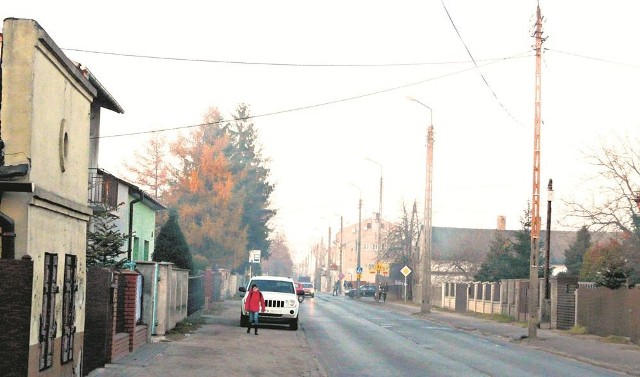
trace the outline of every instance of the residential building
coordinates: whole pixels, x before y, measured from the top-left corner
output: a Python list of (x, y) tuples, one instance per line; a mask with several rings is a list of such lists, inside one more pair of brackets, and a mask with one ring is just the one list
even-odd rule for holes
[(119, 232), (127, 236), (127, 241), (122, 250), (122, 259), (134, 261), (151, 261), (153, 251), (155, 246), (156, 218), (156, 212), (167, 209), (151, 196), (143, 191), (137, 186), (111, 174), (102, 169), (91, 169), (90, 178), (91, 184), (89, 188), (89, 202), (92, 208), (97, 211), (112, 208), (118, 208), (114, 214), (117, 218), (115, 222)]
[(0, 370), (28, 376), (81, 376), (86, 298), (86, 231), (92, 211), (87, 202), (87, 187), (89, 167), (97, 161), (97, 139), (90, 139), (99, 128), (100, 111), (103, 107), (119, 113), (123, 110), (99, 82), (67, 57), (40, 25), (34, 20), (8, 18), (3, 21), (1, 55), (1, 77), (0, 128), (4, 159), (0, 163), (0, 226), (2, 230), (2, 258), (0, 262), (0, 276), (4, 283), (0, 289), (0, 364)]

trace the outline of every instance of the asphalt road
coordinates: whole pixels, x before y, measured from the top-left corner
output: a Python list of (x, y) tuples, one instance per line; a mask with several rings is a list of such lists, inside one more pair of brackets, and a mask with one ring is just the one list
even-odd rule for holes
[(341, 377), (360, 376), (561, 376), (589, 377), (594, 376), (622, 376), (622, 374), (570, 359), (533, 349), (516, 343), (462, 331), (394, 310), (384, 304), (374, 304), (362, 302), (345, 297), (319, 294), (313, 299), (307, 299), (303, 304), (302, 328), (312, 351), (329, 376)]

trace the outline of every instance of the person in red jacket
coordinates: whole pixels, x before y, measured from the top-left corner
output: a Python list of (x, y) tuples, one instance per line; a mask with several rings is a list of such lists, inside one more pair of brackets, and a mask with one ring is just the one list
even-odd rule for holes
[(265, 302), (262, 294), (259, 290), (256, 284), (252, 284), (251, 288), (249, 292), (245, 301), (245, 309), (249, 314), (249, 322), (248, 326), (247, 333), (249, 333), (253, 322), (255, 330), (255, 335), (258, 335), (258, 319), (260, 311), (265, 312), (266, 308)]

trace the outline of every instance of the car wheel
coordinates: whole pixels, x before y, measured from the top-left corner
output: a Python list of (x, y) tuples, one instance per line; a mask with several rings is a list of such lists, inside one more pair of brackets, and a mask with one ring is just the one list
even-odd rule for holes
[(289, 329), (294, 331), (297, 330), (298, 330), (298, 318), (294, 318), (296, 319), (292, 319), (289, 325)]
[(240, 319), (240, 327), (247, 327), (248, 325), (248, 316), (244, 315), (241, 314)]
[(314, 298), (315, 294), (311, 294), (311, 296), (309, 297)]

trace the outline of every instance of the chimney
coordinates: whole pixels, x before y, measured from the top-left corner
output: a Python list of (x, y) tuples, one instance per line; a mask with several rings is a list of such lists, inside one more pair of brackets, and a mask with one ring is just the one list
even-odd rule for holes
[(505, 230), (506, 228), (506, 217), (504, 216), (498, 216), (497, 219), (497, 230)]

